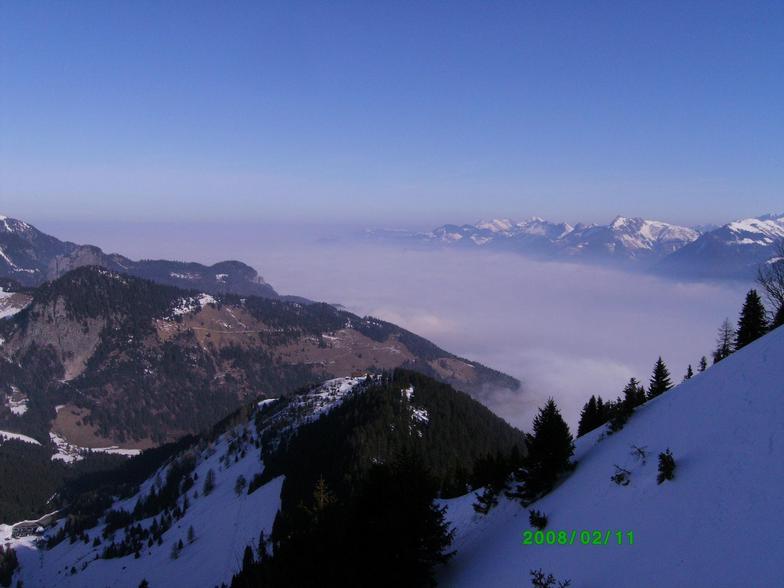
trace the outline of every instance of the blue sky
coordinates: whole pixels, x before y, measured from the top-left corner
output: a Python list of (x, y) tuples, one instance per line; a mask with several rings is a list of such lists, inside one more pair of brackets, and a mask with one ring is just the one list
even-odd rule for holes
[(8, 1), (0, 4), (0, 212), (28, 219), (286, 221), (351, 221), (390, 225), (471, 221), (479, 217), (540, 215), (559, 220), (605, 221), (619, 213), (683, 222), (714, 222), (784, 209), (784, 3), (730, 2), (59, 2)]

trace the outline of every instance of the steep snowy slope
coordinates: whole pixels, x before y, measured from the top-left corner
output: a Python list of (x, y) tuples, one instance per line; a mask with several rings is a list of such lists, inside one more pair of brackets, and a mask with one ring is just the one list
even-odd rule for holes
[[(784, 468), (784, 329), (779, 329), (638, 409), (621, 432), (602, 438), (600, 429), (579, 440), (576, 454), (579, 464), (575, 472), (550, 494), (531, 506), (549, 515), (547, 530), (577, 531), (578, 540), (572, 545), (522, 545), (523, 531), (530, 529), (527, 510), (506, 499), (486, 517), (476, 516), (470, 506), (472, 495), (448, 501), (449, 517), (456, 526), (456, 557), (442, 570), (439, 584), (447, 586), (530, 586), (529, 570), (540, 568), (562, 580), (571, 578), (573, 588), (614, 586), (631, 587), (690, 586), (732, 587), (745, 586), (780, 586), (784, 581), (784, 498), (782, 494)], [(579, 545), (581, 530), (633, 532), (634, 544), (618, 545), (614, 534), (607, 545)], [(657, 485), (657, 455), (670, 447), (677, 463), (674, 480)], [(629, 486), (618, 486), (610, 480), (617, 465), (632, 472)], [(631, 445), (648, 448), (648, 463), (642, 464), (631, 455)]]
[[(88, 541), (71, 543), (66, 539), (51, 550), (37, 549), (34, 536), (11, 542), (10, 527), (5, 527), (0, 543), (10, 542), (16, 549), (21, 568), (17, 576), (27, 588), (112, 586), (136, 588), (144, 578), (153, 586), (216, 586), (229, 581), (239, 568), (245, 546), (257, 546), (261, 529), (269, 534), (280, 503), (280, 489), (284, 478), (277, 478), (248, 495), (244, 490), (238, 495), (235, 491), (235, 480), (241, 475), (250, 480), (261, 468), (258, 451), (251, 447), (240, 461), (223, 460), (231, 441), (241, 431), (235, 430), (198, 455), (199, 462), (194, 471), (197, 476), (196, 483), (188, 494), (190, 504), (182, 518), (173, 522), (172, 526), (163, 536), (162, 544), (144, 545), (137, 559), (132, 552), (123, 557), (105, 559), (99, 558), (111, 541), (122, 542), (126, 530), (120, 528), (108, 538), (103, 537), (104, 524), (87, 531)], [(145, 496), (165, 474), (165, 470), (143, 485), (142, 493), (134, 498), (116, 503), (114, 508), (132, 510), (140, 496)], [(215, 472), (215, 489), (205, 497), (201, 485), (210, 469)], [(172, 558), (172, 548), (180, 540), (185, 545), (176, 559)], [(141, 520), (137, 523), (148, 530), (155, 516)], [(188, 531), (192, 526), (195, 540), (189, 543)], [(93, 546), (97, 537), (100, 545)]]
[[(153, 586), (209, 587), (229, 583), (242, 566), (247, 545), (256, 551), (262, 530), (268, 538), (279, 509), (287, 524), (293, 520), (291, 514), (312, 503), (313, 489), (319, 479), (333, 489), (337, 499), (350, 496), (350, 481), (373, 464), (389, 462), (401, 447), (416, 447), (443, 487), (466, 487), (457, 477), (486, 455), (507, 454), (512, 447), (522, 447), (523, 435), (466, 395), (415, 372), (402, 370), (382, 375), (334, 379), (290, 397), (262, 401), (238, 411), (209, 434), (183, 440), (180, 447), (146, 467), (143, 474), (121, 484), (81, 485), (79, 492), (64, 493), (70, 501), (52, 504), (61, 520), (41, 538), (12, 538), (13, 526), (0, 525), (0, 545), (10, 544), (17, 554), (21, 567), (15, 574), (27, 588), (55, 586), (76, 587), (108, 586), (137, 588), (144, 578)], [(96, 497), (122, 493), (126, 497), (97, 502)], [(147, 453), (125, 465), (133, 466), (156, 454)]]
[[(311, 422), (340, 404), (365, 379), (361, 378), (341, 378), (326, 382), (309, 393), (272, 409), (273, 401), (259, 402), (259, 413), (267, 416), (265, 428), (258, 431), (252, 413), (247, 423), (236, 426), (209, 443), (204, 441), (162, 468), (140, 486), (138, 493), (128, 499), (115, 501), (112, 510), (130, 512), (154, 491), (163, 494), (172, 464), (191, 462), (194, 469), (187, 474), (194, 482), (189, 489), (184, 481), (175, 503), (181, 508), (186, 494), (189, 502), (181, 518), (174, 517), (171, 528), (163, 533), (161, 545), (145, 538), (137, 559), (132, 549), (122, 557), (104, 558), (104, 551), (110, 543), (122, 544), (129, 526), (106, 534), (106, 519), (87, 532), (87, 542), (63, 540), (51, 550), (40, 549), (33, 536), (13, 541), (11, 525), (0, 528), (0, 545), (11, 544), (16, 550), (21, 568), (18, 576), (28, 588), (53, 586), (76, 587), (111, 586), (136, 588), (144, 578), (153, 586), (215, 586), (229, 582), (240, 567), (245, 546), (257, 547), (261, 530), (268, 536), (279, 507), (283, 476), (277, 477), (252, 492), (247, 493), (247, 484), (264, 469), (260, 456), (260, 438), (264, 430), (274, 429), (278, 433)], [(159, 513), (131, 523), (149, 531), (154, 520), (162, 521)], [(215, 480), (214, 489), (206, 495), (203, 485), (211, 469)], [(176, 559), (172, 557), (173, 546), (180, 541), (185, 545)], [(247, 482), (238, 492), (235, 486), (240, 475)], [(62, 519), (57, 527), (46, 534), (51, 538), (64, 523)], [(194, 542), (189, 542), (189, 527), (194, 529)]]

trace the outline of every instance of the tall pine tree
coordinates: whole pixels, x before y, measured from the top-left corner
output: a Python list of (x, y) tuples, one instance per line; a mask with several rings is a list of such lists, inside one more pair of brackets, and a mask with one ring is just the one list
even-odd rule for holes
[(753, 289), (748, 292), (743, 306), (740, 315), (735, 341), (735, 350), (739, 349), (747, 345), (760, 337), (766, 333), (768, 328), (766, 311), (759, 295), (756, 290)]
[(661, 357), (659, 357), (654, 367), (650, 382), (648, 393), (648, 398), (653, 398), (663, 393), (672, 388), (672, 384), (670, 374)]
[(623, 390), (623, 402), (632, 408), (639, 406), (645, 402), (645, 393), (644, 389), (636, 379), (632, 377)]
[(704, 372), (707, 368), (707, 358), (704, 356), (702, 356), (699, 363), (699, 369), (698, 367), (699, 372)]
[(728, 318), (725, 320), (720, 327), (717, 335), (716, 348), (713, 353), (713, 360), (714, 364), (726, 358), (733, 352), (733, 348), (735, 337), (735, 332)]
[(522, 485), (519, 490), (524, 502), (531, 502), (552, 488), (560, 474), (572, 468), (570, 459), (574, 451), (573, 437), (554, 400), (550, 398), (534, 419), (533, 428), (533, 434), (527, 434), (528, 454), (526, 458), (522, 472)]
[(583, 407), (580, 417), (577, 435), (579, 437), (595, 429), (600, 424), (599, 420), (600, 416), (598, 410), (596, 398), (593, 394), (588, 402)]
[(772, 323), (770, 328), (776, 328), (780, 326), (784, 325), (784, 306), (780, 306), (778, 310), (775, 315)]

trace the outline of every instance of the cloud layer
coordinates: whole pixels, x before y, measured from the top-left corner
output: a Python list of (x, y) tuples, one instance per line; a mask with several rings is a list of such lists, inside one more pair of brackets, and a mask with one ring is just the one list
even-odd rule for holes
[(688, 363), (696, 364), (713, 346), (716, 328), (726, 316), (735, 321), (747, 284), (678, 283), (648, 276), (582, 265), (536, 262), (511, 254), (463, 251), (424, 251), (371, 244), (345, 237), (357, 227), (224, 225), (103, 224), (53, 227), (56, 234), (82, 242), (91, 242), (133, 257), (163, 257), (211, 262), (233, 258), (253, 264), (278, 291), (341, 304), (360, 314), (371, 314), (396, 323), (430, 339), (450, 351), (514, 375), (523, 382), (524, 392), (492, 391), (483, 401), (513, 424), (527, 429), (538, 406), (549, 396), (555, 397), (571, 425), (576, 426), (580, 407), (592, 393), (614, 399), (631, 375), (646, 382), (656, 358), (661, 354), (672, 370), (674, 382), (680, 381)]
[(712, 348), (716, 327), (727, 316), (734, 318), (742, 300), (744, 284), (679, 283), (642, 275), (580, 265), (535, 262), (516, 255), (476, 252), (405, 250), (339, 241), (312, 248), (294, 248), (281, 255), (267, 253), (254, 259), (279, 291), (297, 293), (317, 299), (340, 302), (353, 311), (389, 320), (427, 337), (452, 352), (476, 360), (520, 378), (525, 388), (521, 395), (501, 390), (491, 393), (484, 401), (513, 424), (527, 429), (536, 410), (548, 396), (555, 397), (571, 425), (576, 426), (580, 408), (591, 393), (614, 399), (631, 376), (647, 382), (654, 361), (661, 354), (673, 372), (673, 380), (679, 382), (689, 363), (694, 364)]

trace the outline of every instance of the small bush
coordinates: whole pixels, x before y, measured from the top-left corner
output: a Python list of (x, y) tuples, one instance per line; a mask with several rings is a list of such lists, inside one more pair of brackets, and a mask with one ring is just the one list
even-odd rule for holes
[(666, 480), (672, 480), (674, 477), (674, 473), (676, 466), (675, 460), (670, 450), (668, 449), (664, 452), (659, 454), (659, 458), (657, 482), (659, 484)]
[(552, 574), (546, 574), (540, 569), (538, 570), (530, 570), (532, 586), (535, 588), (568, 588), (571, 584), (571, 580), (558, 581)]
[(498, 504), (498, 494), (488, 487), (480, 494), (475, 494), (477, 501), (472, 504), (475, 511), (481, 514), (486, 514)]
[(616, 470), (615, 474), (611, 476), (611, 481), (618, 485), (625, 486), (629, 485), (630, 482), (631, 472), (619, 466), (615, 465)]
[(241, 495), (247, 486), (247, 481), (244, 475), (239, 475), (236, 480), (234, 488), (235, 492), (237, 496)]
[(548, 518), (545, 514), (538, 510), (534, 509), (529, 511), (529, 522), (531, 526), (536, 528), (542, 530), (546, 527), (548, 522)]
[(642, 465), (646, 465), (647, 461), (648, 454), (647, 450), (647, 446), (640, 447), (633, 445), (630, 447), (632, 448), (631, 455), (636, 459), (641, 462)]

